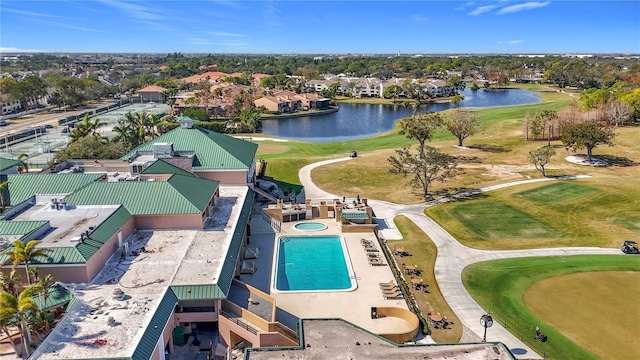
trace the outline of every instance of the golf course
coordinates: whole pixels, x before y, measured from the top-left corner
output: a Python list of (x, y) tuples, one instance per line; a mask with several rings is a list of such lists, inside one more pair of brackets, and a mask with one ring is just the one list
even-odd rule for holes
[[(584, 152), (567, 150), (559, 140), (549, 141), (556, 153), (546, 168), (548, 177), (587, 175), (577, 180), (547, 181), (508, 187), (428, 207), (423, 212), (466, 247), (484, 250), (516, 250), (563, 247), (619, 248), (623, 240), (640, 240), (640, 195), (638, 179), (640, 175), (640, 126), (616, 127), (612, 148), (602, 145), (593, 150), (594, 156), (607, 162), (609, 166), (599, 167), (585, 166), (566, 161), (566, 157)], [(581, 255), (573, 256), (505, 259), (474, 264), (464, 270), (463, 282), (474, 299), (514, 335), (530, 342), (537, 352), (552, 359), (631, 359), (640, 357), (638, 342), (640, 310), (636, 303), (640, 278), (640, 255)], [(406, 185), (408, 179), (390, 172), (388, 159), (399, 147), (416, 144), (395, 131), (366, 139), (332, 143), (273, 142), (259, 141), (258, 158), (266, 163), (266, 175), (284, 189), (301, 190), (297, 171), (307, 164), (348, 155), (351, 150), (358, 150), (359, 157), (351, 161), (339, 162), (317, 168), (312, 171), (313, 182), (327, 192), (350, 197), (360, 197), (407, 205), (425, 203), (421, 193)], [(437, 199), (462, 192), (514, 181), (544, 178), (527, 159), (529, 152), (546, 145), (548, 141), (526, 141), (523, 135), (523, 118), (543, 110), (556, 110), (577, 102), (577, 98), (565, 93), (545, 91), (538, 95), (544, 100), (538, 104), (474, 110), (482, 120), (482, 130), (464, 141), (464, 147), (457, 147), (457, 139), (443, 131), (436, 133), (429, 145), (456, 158), (461, 172), (444, 183), (433, 183), (428, 191)], [(437, 246), (408, 219), (399, 217), (395, 220), (405, 239), (397, 242), (413, 254), (411, 260), (431, 272), (436, 258)], [(443, 313), (448, 310), (436, 284), (429, 283), (429, 293), (418, 296), (423, 312), (435, 306)], [(460, 340), (460, 332), (434, 334), (435, 341), (452, 342)], [(545, 344), (534, 339), (533, 326), (539, 326), (550, 339)], [(531, 85), (530, 90), (544, 90), (538, 85)]]

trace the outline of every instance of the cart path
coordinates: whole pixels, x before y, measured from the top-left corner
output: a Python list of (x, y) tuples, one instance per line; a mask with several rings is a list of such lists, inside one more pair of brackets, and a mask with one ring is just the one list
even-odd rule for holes
[[(397, 204), (385, 201), (369, 199), (368, 202), (374, 210), (381, 229), (380, 233), (386, 240), (395, 240), (403, 238), (392, 220), (397, 216), (402, 215), (407, 216), (430, 237), (437, 247), (438, 251), (434, 269), (434, 274), (439, 287), (446, 301), (463, 325), (482, 338), (484, 330), (478, 319), (487, 312), (467, 293), (462, 281), (462, 272), (465, 267), (478, 262), (492, 260), (512, 258), (593, 254), (621, 254), (618, 249), (580, 247), (548, 248), (520, 250), (481, 250), (470, 248), (462, 244), (423, 213), (425, 208), (455, 199), (518, 185), (548, 181), (582, 179), (590, 176), (576, 176), (574, 177), (549, 178), (515, 181), (474, 190), (434, 201), (410, 205)], [(533, 351), (519, 339), (495, 321), (493, 327), (487, 331), (487, 341), (500, 341), (509, 347), (518, 359), (542, 359), (542, 357)], [(347, 157), (322, 161), (308, 165), (300, 169), (299, 176), (307, 198), (318, 199), (332, 199), (340, 197), (325, 191), (312, 182), (311, 171), (317, 167), (342, 161), (355, 160)]]

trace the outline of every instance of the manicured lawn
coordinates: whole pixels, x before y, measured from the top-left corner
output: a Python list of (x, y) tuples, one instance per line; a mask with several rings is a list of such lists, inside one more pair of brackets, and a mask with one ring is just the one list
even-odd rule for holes
[(524, 212), (507, 205), (491, 200), (479, 200), (475, 201), (467, 201), (459, 203), (451, 209), (451, 215), (464, 225), (468, 233), (473, 234), (480, 240), (510, 241), (514, 239), (551, 238), (562, 236), (561, 232), (544, 223), (544, 221), (535, 218)]
[(640, 359), (640, 353), (640, 320), (640, 307), (634, 305), (640, 297), (640, 286), (629, 286), (633, 284), (640, 284), (640, 271), (603, 271), (601, 272), (585, 272), (548, 278), (535, 283), (527, 289), (524, 295), (524, 303), (532, 312), (563, 334), (569, 335), (574, 342), (597, 355), (600, 359)]
[(578, 185), (574, 183), (564, 182), (559, 182), (539, 187), (516, 193), (514, 196), (545, 204), (554, 204), (577, 199), (587, 195), (598, 193), (601, 191), (590, 187)]
[[(402, 216), (394, 217), (394, 222), (403, 236), (403, 240), (393, 241), (387, 241), (388, 245), (392, 251), (397, 247), (403, 247), (411, 256), (405, 257), (395, 256), (396, 261), (399, 265), (403, 263), (417, 264), (418, 268), (422, 270), (422, 274), (419, 276), (427, 286), (427, 292), (412, 290), (425, 319), (429, 312), (434, 313), (438, 312), (447, 317), (449, 321), (453, 323), (448, 329), (439, 329), (431, 328), (432, 332), (432, 337), (436, 342), (443, 343), (454, 343), (460, 341), (462, 334), (462, 327), (460, 322), (447, 303), (442, 295), (435, 279), (434, 270), (435, 261), (437, 256), (437, 248), (430, 238), (414, 223), (406, 217)], [(404, 274), (405, 279), (410, 285), (410, 276)]]
[(633, 216), (629, 217), (615, 218), (610, 219), (611, 222), (615, 224), (623, 227), (630, 230), (639, 231), (640, 233), (640, 216)]
[[(637, 181), (631, 177), (630, 169), (609, 169), (609, 176), (595, 176), (589, 179), (548, 183), (537, 183), (512, 187), (486, 193), (476, 198), (442, 204), (426, 209), (425, 213), (449, 232), (462, 243), (468, 246), (483, 249), (517, 249), (568, 246), (589, 246), (618, 248), (624, 239), (638, 239), (640, 224), (640, 194), (637, 190)], [(529, 238), (521, 238), (517, 241), (502, 241), (493, 237), (491, 229), (499, 225), (494, 225), (495, 219), (503, 210), (503, 206), (510, 207), (563, 234), (557, 237), (536, 236)], [(530, 197), (536, 194), (552, 194), (567, 186), (568, 194), (565, 201), (530, 201)], [(487, 220), (485, 225), (480, 219), (474, 220), (475, 212), (483, 212), (481, 219)], [(575, 195), (586, 191), (591, 193), (576, 198)], [(480, 205), (480, 211), (473, 208), (476, 203)], [(490, 209), (496, 209), (494, 214)]]
[[(579, 256), (528, 258), (511, 259), (479, 263), (466, 268), (463, 273), (463, 281), (467, 289), (474, 298), (485, 310), (490, 311), (502, 324), (507, 323), (509, 330), (517, 336), (533, 340), (533, 326), (539, 326), (550, 339), (545, 343), (537, 342), (533, 344), (554, 359), (599, 359), (598, 355), (604, 351), (612, 351), (604, 340), (605, 336), (623, 336), (636, 326), (639, 313), (636, 298), (628, 299), (625, 293), (630, 284), (625, 282), (629, 277), (618, 278), (615, 273), (611, 273), (592, 278), (593, 281), (583, 281), (572, 283), (570, 289), (564, 288), (565, 297), (558, 297), (547, 292), (540, 294), (535, 286), (537, 282), (550, 278), (572, 274), (603, 271), (610, 272), (635, 272), (631, 278), (637, 282), (637, 272), (640, 272), (640, 257), (619, 255), (599, 256)], [(596, 309), (590, 307), (590, 300), (579, 300), (581, 293), (586, 294), (601, 286), (606, 286), (603, 282), (611, 282), (607, 295), (600, 296), (595, 300), (603, 304)], [(544, 298), (544, 308), (557, 306), (569, 306), (570, 311), (553, 311), (552, 316), (535, 305), (537, 296), (548, 296)], [(616, 322), (611, 321), (600, 325), (597, 319), (610, 317), (617, 318), (621, 307), (633, 312), (627, 319)], [(603, 358), (618, 359), (630, 359), (638, 357), (621, 352), (628, 347), (615, 349)], [(583, 345), (583, 338), (591, 336), (592, 327), (600, 327), (600, 338)], [(573, 311), (588, 314), (581, 321), (567, 321), (565, 317), (575, 317)], [(539, 309), (533, 311), (524, 303), (527, 297), (533, 309)], [(633, 343), (636, 352), (639, 348), (637, 343)], [(630, 341), (637, 341), (637, 333)], [(568, 303), (570, 305), (560, 305), (556, 302)], [(553, 289), (561, 290), (552, 285)], [(525, 296), (531, 286), (531, 291)]]

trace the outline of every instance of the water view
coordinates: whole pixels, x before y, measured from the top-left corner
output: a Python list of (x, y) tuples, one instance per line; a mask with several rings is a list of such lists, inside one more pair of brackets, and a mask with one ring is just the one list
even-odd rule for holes
[[(282, 138), (311, 142), (325, 142), (349, 140), (367, 137), (386, 132), (393, 129), (397, 120), (411, 114), (413, 107), (406, 108), (401, 105), (360, 104), (348, 104), (342, 103), (338, 112), (322, 115), (274, 120), (264, 120), (262, 130), (264, 134)], [(542, 101), (535, 93), (527, 90), (517, 89), (493, 90), (488, 91), (482, 90), (472, 91), (466, 88), (461, 94), (466, 98), (459, 103), (461, 108), (493, 107), (500, 106), (510, 106), (536, 103)], [(451, 108), (450, 103), (439, 103), (420, 106), (420, 111), (441, 111)]]

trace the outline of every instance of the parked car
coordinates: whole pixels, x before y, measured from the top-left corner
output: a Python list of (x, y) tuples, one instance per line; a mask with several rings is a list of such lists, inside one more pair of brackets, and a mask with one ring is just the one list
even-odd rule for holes
[(622, 252), (626, 254), (640, 254), (640, 250), (636, 241), (627, 240), (625, 241), (624, 241), (621, 247)]
[(43, 126), (47, 129), (53, 129), (54, 127), (54, 126), (50, 124), (47, 124)]
[(0, 120), (0, 126), (7, 126), (7, 124), (5, 120)]

